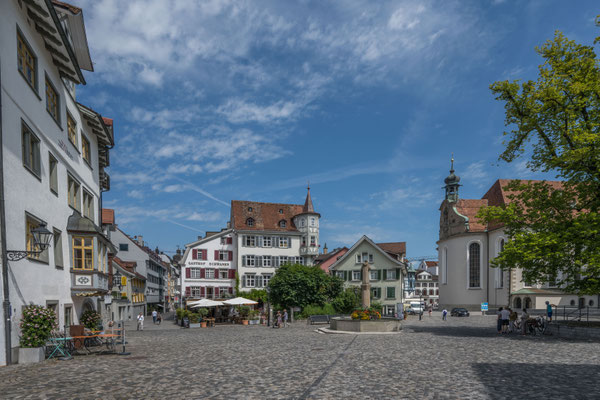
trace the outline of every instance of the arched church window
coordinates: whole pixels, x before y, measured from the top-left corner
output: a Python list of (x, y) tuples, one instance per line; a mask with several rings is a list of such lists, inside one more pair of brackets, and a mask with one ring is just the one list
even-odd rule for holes
[(481, 273), (480, 266), (480, 243), (471, 243), (469, 246), (469, 288), (476, 288), (480, 287), (481, 282), (480, 277)]

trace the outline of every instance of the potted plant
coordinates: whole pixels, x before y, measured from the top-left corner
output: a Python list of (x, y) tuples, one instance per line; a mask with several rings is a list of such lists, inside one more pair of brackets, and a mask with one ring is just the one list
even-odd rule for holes
[(208, 310), (205, 308), (200, 308), (198, 311), (198, 313), (200, 317), (201, 320), (200, 325), (202, 328), (206, 328), (207, 327), (207, 323), (205, 319), (208, 314)]
[(186, 311), (182, 308), (177, 308), (176, 311), (176, 324), (179, 325), (181, 320), (182, 320), (184, 311)]
[(19, 359), (19, 363), (33, 363), (43, 361), (45, 357), (44, 348), (45, 344), (56, 324), (56, 315), (54, 311), (45, 307), (34, 305), (30, 305), (23, 309), (20, 326), (21, 334), (20, 338)]
[(257, 310), (251, 310), (249, 316), (249, 323), (253, 325), (258, 324), (260, 323), (259, 318), (260, 312)]
[(190, 323), (190, 328), (199, 328), (201, 327), (200, 320), (201, 318), (199, 314), (197, 313), (190, 313), (189, 319)]
[(251, 311), (249, 306), (241, 306), (239, 310), (241, 318), (242, 318), (242, 323), (243, 325), (247, 325), (249, 324), (248, 319), (250, 312)]

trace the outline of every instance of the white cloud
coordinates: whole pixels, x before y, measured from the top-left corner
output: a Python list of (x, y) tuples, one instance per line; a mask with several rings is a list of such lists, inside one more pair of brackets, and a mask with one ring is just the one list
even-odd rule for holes
[(217, 109), (217, 112), (225, 116), (230, 122), (234, 123), (255, 122), (264, 123), (277, 121), (295, 117), (303, 105), (295, 102), (285, 101), (279, 101), (273, 104), (266, 106), (260, 106), (256, 104), (250, 103), (240, 100), (229, 100), (228, 102)]
[(485, 170), (485, 161), (479, 161), (470, 164), (462, 174), (461, 176), (461, 180), (480, 187), (485, 186), (489, 184), (489, 176), (488, 171)]
[(127, 196), (132, 198), (139, 199), (143, 199), (145, 196), (143, 191), (141, 190), (131, 190), (127, 192)]

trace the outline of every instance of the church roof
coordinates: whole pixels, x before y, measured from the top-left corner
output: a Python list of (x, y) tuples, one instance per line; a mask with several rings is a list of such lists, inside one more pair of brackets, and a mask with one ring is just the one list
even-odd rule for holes
[[(231, 225), (233, 229), (240, 230), (252, 230), (261, 231), (265, 230), (274, 231), (298, 231), (293, 222), (293, 217), (299, 214), (303, 213), (303, 206), (295, 204), (267, 203), (258, 202), (231, 200)], [(286, 221), (285, 228), (280, 227), (281, 220)], [(252, 224), (250, 227), (247, 223), (248, 219), (252, 219)]]

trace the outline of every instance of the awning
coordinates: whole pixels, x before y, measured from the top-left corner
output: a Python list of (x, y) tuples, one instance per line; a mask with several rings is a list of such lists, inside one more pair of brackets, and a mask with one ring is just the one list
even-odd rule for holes
[(210, 300), (211, 299), (202, 299), (200, 300), (187, 303), (188, 306), (192, 308), (205, 307), (210, 307), (223, 306), (224, 304), (223, 302)]
[(254, 305), (258, 304), (258, 302), (241, 297), (238, 297), (222, 302), (228, 305)]

